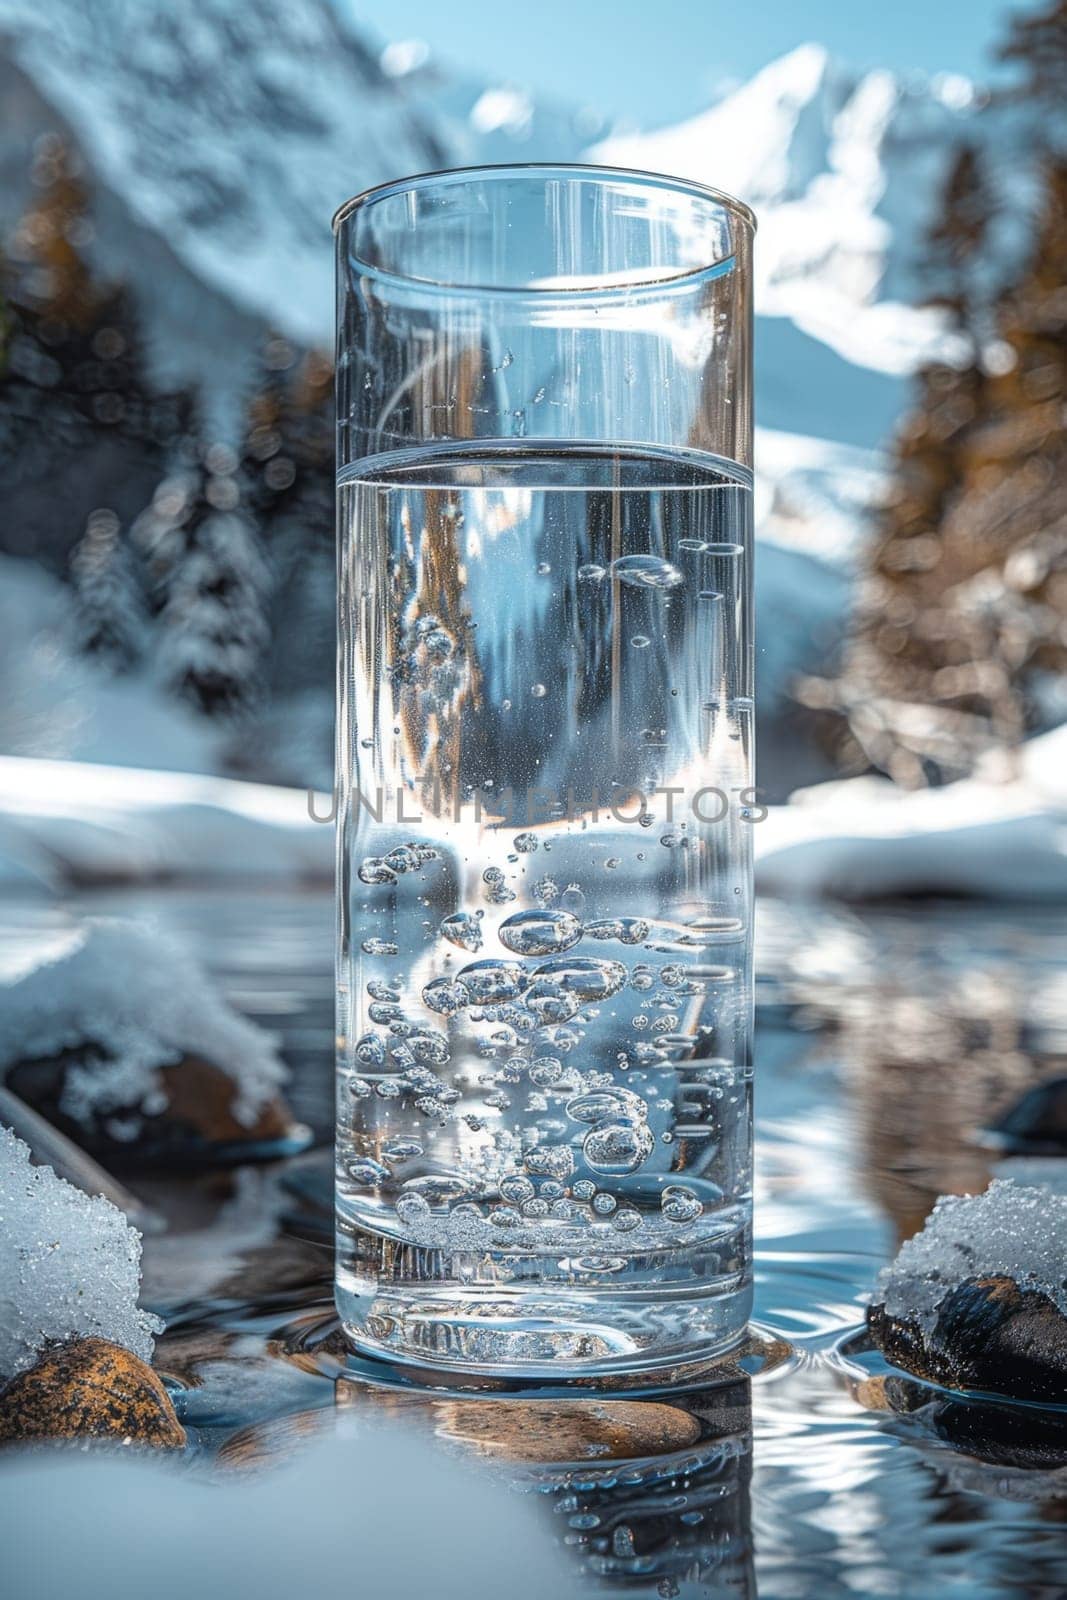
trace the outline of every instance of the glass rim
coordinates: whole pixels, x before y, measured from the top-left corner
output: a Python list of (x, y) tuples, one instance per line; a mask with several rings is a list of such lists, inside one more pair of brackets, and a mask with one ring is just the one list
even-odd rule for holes
[[(474, 178), (492, 182), (542, 173), (599, 181), (625, 180), (713, 204), (741, 224), (752, 237), (758, 228), (756, 214), (746, 203), (723, 191), (696, 181), (643, 169), (580, 163), (527, 162), (471, 165), (412, 174), (368, 187), (343, 203), (333, 215), (331, 225), (334, 235), (339, 238), (343, 224), (360, 210), (385, 198), (423, 190), (430, 191)], [(400, 282), (473, 292), (488, 288), (491, 293), (536, 298), (563, 294), (586, 295), (608, 292), (651, 290), (703, 277), (722, 262), (710, 261), (665, 273), (658, 278), (618, 279), (599, 285), (593, 283), (571, 286), (530, 284), (481, 286), (473, 284), (456, 285), (382, 269), (370, 262), (364, 263), (369, 271)]]

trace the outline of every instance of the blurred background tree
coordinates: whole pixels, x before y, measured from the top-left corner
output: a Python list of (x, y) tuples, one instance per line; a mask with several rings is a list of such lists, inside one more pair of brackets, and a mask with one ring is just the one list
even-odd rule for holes
[(1033, 244), (1016, 279), (989, 292), (988, 252), (998, 204), (981, 144), (962, 148), (947, 183), (942, 217), (928, 236), (926, 267), (930, 303), (945, 312), (953, 359), (928, 364), (916, 375), (913, 405), (894, 443), (889, 499), (861, 574), (853, 629), (837, 679), (807, 679), (797, 690), (803, 704), (825, 714), (823, 729), (839, 766), (848, 773), (876, 769), (910, 787), (965, 775), (987, 750), (1012, 748), (1028, 735), (1063, 719), (1062, 677), (1067, 661), (1067, 163), (1062, 149), (1050, 136), (1067, 87), (1067, 0), (1014, 21), (1000, 57), (1019, 71), (1016, 83), (989, 102), (988, 117), (1012, 101), (1031, 124), (1039, 177)]

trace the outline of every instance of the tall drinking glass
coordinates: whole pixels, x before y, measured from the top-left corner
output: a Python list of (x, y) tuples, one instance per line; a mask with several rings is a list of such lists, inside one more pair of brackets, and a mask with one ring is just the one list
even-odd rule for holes
[(352, 200), (337, 214), (339, 639), (338, 834), (337, 1305), (355, 1346), (418, 1367), (526, 1380), (588, 1380), (696, 1366), (740, 1339), (750, 1310), (752, 646), (750, 211), (709, 188), (637, 172), (576, 166), (511, 166), (439, 173), (388, 184)]

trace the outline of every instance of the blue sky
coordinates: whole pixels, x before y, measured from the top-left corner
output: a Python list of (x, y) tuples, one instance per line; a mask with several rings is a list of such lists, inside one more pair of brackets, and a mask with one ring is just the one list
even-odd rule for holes
[(810, 39), (823, 43), (850, 65), (982, 74), (1010, 6), (1003, 0), (740, 0), (527, 0), (357, 0), (337, 1), (382, 40), (425, 39), (435, 54), (473, 76), (513, 82), (565, 101), (588, 105), (646, 127), (669, 122), (699, 110), (722, 80), (745, 78), (769, 60)]

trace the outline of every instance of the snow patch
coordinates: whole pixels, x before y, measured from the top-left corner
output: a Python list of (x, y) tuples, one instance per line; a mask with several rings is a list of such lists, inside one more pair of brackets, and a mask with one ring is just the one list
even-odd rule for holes
[(31, 1166), (28, 1147), (6, 1128), (0, 1127), (0, 1377), (6, 1378), (33, 1365), (45, 1346), (94, 1335), (126, 1348), (148, 1363), (152, 1357), (155, 1335), (163, 1331), (161, 1319), (139, 1309), (141, 1238), (115, 1206), (101, 1196), (89, 1197), (56, 1176), (51, 1168)]
[(912, 893), (962, 893), (1007, 900), (1067, 901), (1067, 729), (1066, 725), (982, 764), (974, 776), (939, 788), (904, 792), (887, 779), (872, 776), (836, 781), (797, 791), (786, 806), (776, 807), (754, 832), (757, 884), (761, 890), (789, 896), (835, 896), (854, 900)]

